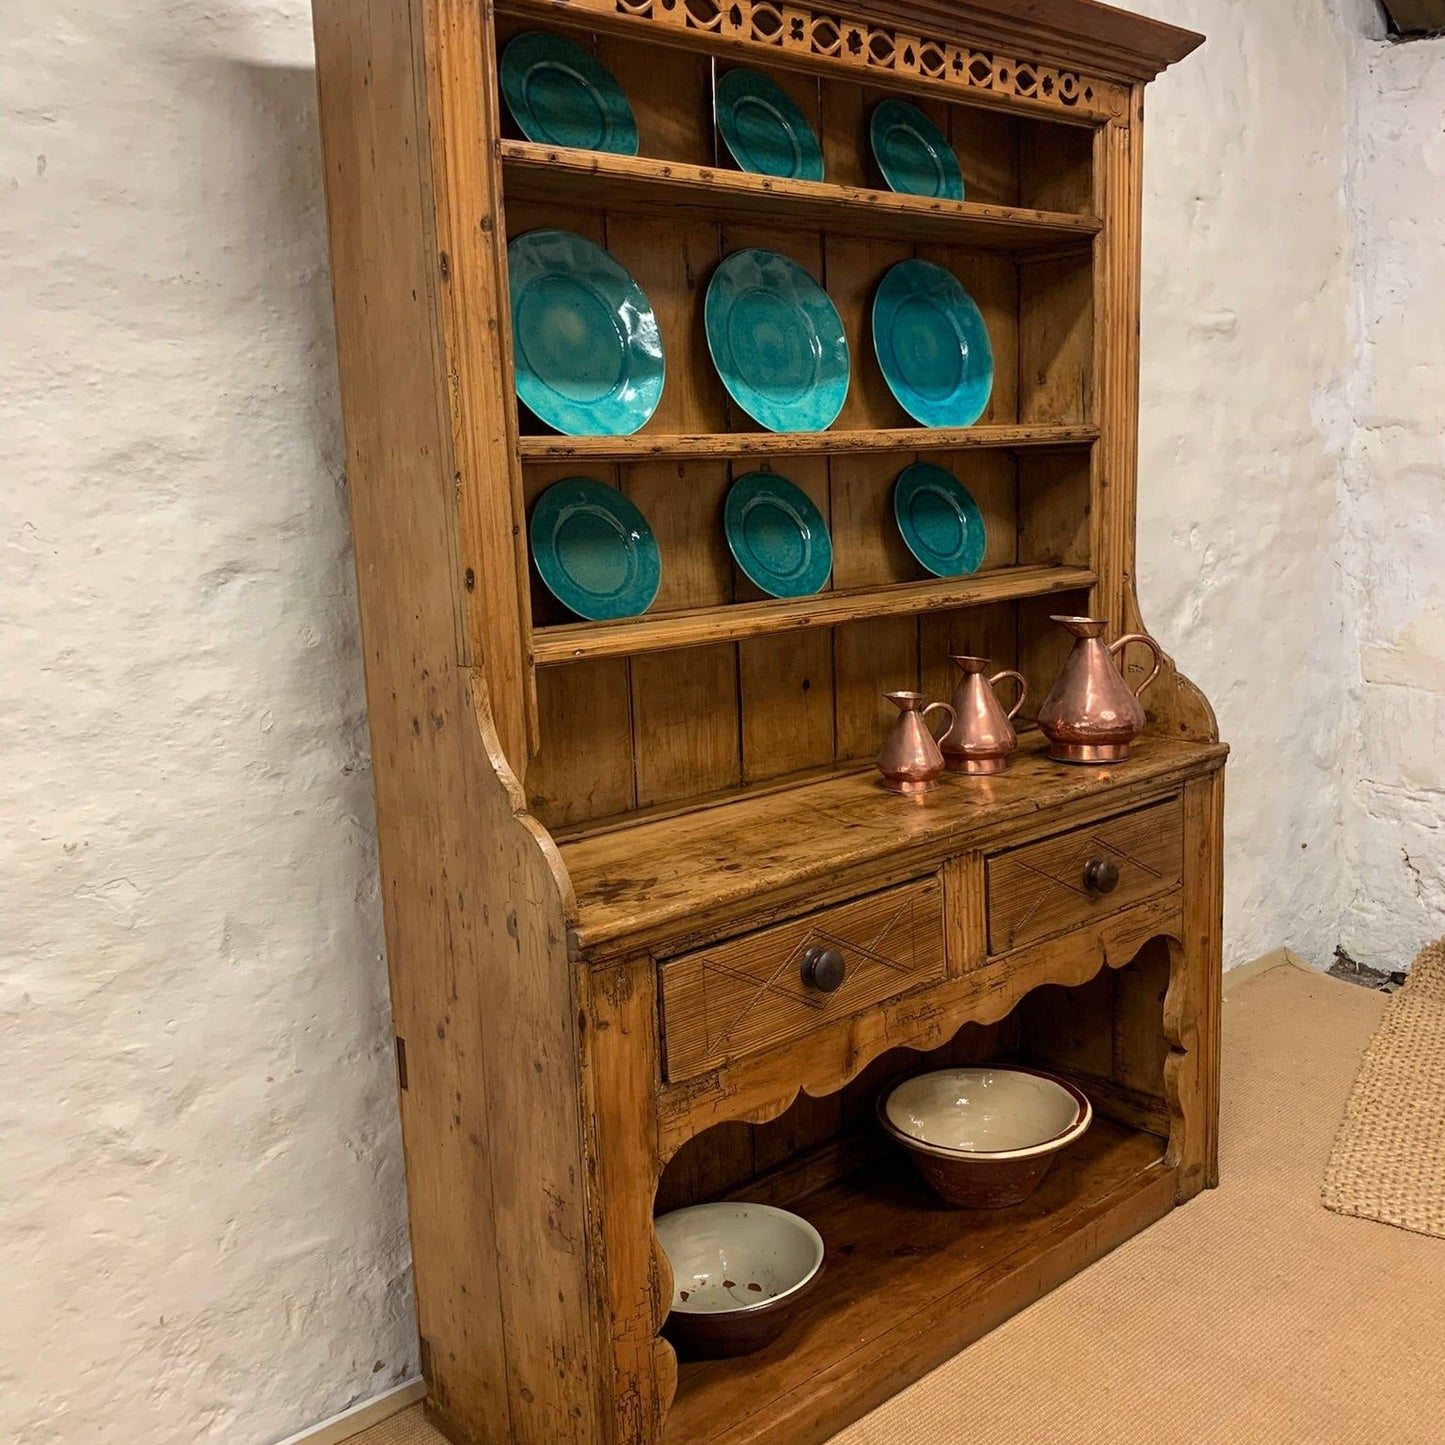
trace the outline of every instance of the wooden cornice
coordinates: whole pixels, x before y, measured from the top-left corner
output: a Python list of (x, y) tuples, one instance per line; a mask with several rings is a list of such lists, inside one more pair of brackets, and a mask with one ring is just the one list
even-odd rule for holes
[(845, 0), (844, 9), (854, 18), (907, 32), (923, 33), (1117, 81), (1150, 81), (1168, 66), (1181, 60), (1203, 43), (1203, 35), (1092, 0)]

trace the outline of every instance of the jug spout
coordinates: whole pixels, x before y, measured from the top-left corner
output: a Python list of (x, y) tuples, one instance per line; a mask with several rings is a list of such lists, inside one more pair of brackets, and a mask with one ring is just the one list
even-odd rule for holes
[[(1145, 634), (1129, 634), (1106, 646), (1102, 638), (1108, 623), (1103, 619), (1055, 615), (1052, 619), (1072, 634), (1076, 640), (1063, 668), (1040, 709), (1038, 723), (1050, 743), (1050, 758), (1061, 761), (1092, 764), (1122, 761), (1128, 757), (1131, 743), (1145, 727), (1146, 715), (1138, 697), (1157, 676), (1164, 658), (1156, 642)], [(1130, 688), (1119, 670), (1115, 659), (1131, 642), (1147, 646), (1155, 655), (1155, 667), (1136, 692)]]

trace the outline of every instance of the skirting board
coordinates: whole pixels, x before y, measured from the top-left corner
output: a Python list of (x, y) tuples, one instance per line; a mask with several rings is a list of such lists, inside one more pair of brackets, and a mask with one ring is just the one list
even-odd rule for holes
[(276, 1445), (340, 1445), (423, 1399), (426, 1392), (425, 1381), (416, 1378), (348, 1409), (320, 1423), (279, 1441)]

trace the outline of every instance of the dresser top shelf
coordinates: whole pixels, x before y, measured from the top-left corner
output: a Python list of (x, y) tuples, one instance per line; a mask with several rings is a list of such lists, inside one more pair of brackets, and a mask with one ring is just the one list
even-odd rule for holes
[(1127, 763), (1088, 767), (1050, 761), (1040, 733), (1026, 733), (1008, 771), (992, 778), (946, 775), (939, 789), (918, 802), (885, 791), (871, 766), (772, 791), (737, 796), (719, 804), (577, 837), (559, 844), (577, 898), (576, 940), (581, 949), (593, 954), (623, 942), (630, 948), (666, 939), (670, 948), (720, 919), (745, 917), (759, 923), (767, 894), (830, 886), (845, 869), (855, 879), (873, 864), (894, 871), (910, 857), (922, 871), (966, 846), (970, 836), (1048, 811), (1067, 822), (1069, 805), (1095, 803), (1102, 793), (1117, 793), (1124, 808), (1153, 788), (1205, 774), (1223, 765), (1228, 746), (1148, 736), (1139, 738)]

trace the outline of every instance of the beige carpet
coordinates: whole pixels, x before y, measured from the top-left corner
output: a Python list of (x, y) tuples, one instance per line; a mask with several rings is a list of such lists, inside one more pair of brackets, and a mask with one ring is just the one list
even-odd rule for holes
[[(1363, 1050), (1382, 1019), (1386, 996), (1285, 965), (1226, 989), (1222, 1186), (1174, 1213), (835, 1438), (840, 1445), (1445, 1445), (1445, 1242), (1330, 1213), (1320, 1203), (1320, 1180)], [(358, 1438), (364, 1445), (443, 1445), (411, 1412)]]
[(1414, 962), (1406, 985), (1389, 1001), (1384, 1020), (1365, 1054), (1325, 1175), (1323, 1199), (1326, 1206), (1343, 1214), (1377, 1221), (1445, 1239), (1445, 939), (1426, 947)]

